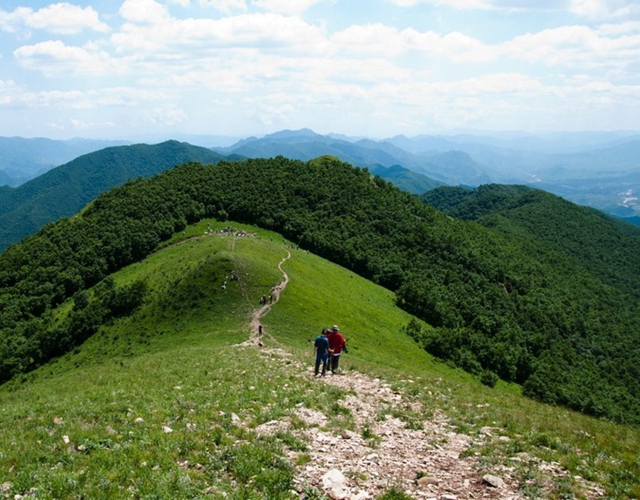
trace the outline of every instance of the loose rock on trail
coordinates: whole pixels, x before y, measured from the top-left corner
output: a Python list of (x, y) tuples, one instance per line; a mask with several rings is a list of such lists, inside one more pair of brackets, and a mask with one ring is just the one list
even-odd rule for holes
[[(296, 492), (300, 498), (327, 498), (337, 500), (357, 500), (374, 499), (393, 488), (415, 499), (443, 500), (492, 499), (514, 500), (549, 497), (557, 481), (570, 475), (556, 463), (547, 463), (525, 454), (514, 458), (514, 466), (500, 466), (488, 471), (476, 454), (468, 452), (471, 447), (488, 441), (510, 439), (493, 429), (484, 429), (475, 437), (459, 432), (449, 417), (437, 410), (430, 413), (428, 418), (412, 417), (410, 423), (394, 415), (410, 414), (414, 416), (426, 414), (420, 403), (393, 389), (385, 381), (352, 371), (343, 374), (314, 379), (311, 354), (307, 363), (293, 360), (291, 354), (281, 347), (273, 337), (265, 331), (259, 336), (260, 320), (277, 301), (289, 280), (281, 265), (292, 256), (288, 254), (277, 266), (283, 274), (283, 281), (273, 289), (274, 300), (255, 310), (250, 323), (251, 336), (242, 346), (260, 346), (262, 353), (270, 358), (281, 357), (287, 360), (290, 369), (295, 370), (311, 384), (328, 384), (344, 389), (347, 396), (336, 402), (352, 416), (354, 430), (332, 428), (328, 416), (302, 405), (293, 409), (290, 417), (263, 423), (254, 431), (265, 436), (286, 430), (308, 442), (308, 450), (304, 452), (290, 452), (290, 461), (295, 464), (302, 453), (308, 455), (296, 469), (295, 476)], [(535, 467), (538, 476), (535, 496), (524, 491), (521, 474), (517, 470), (518, 463), (526, 462), (529, 468)], [(579, 478), (573, 478), (581, 487), (585, 499), (605, 498), (604, 488)], [(292, 419), (304, 422), (304, 428), (292, 424)], [(273, 346), (265, 346), (265, 335)]]

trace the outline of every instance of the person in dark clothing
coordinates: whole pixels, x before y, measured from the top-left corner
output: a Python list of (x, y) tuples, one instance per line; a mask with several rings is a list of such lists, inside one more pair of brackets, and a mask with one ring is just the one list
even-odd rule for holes
[(320, 366), (322, 365), (321, 375), (325, 377), (327, 368), (330, 349), (329, 342), (327, 337), (328, 329), (323, 329), (321, 334), (316, 338), (314, 342), (315, 364), (314, 374), (318, 377), (320, 370)]
[(336, 374), (338, 369), (339, 363), (340, 355), (344, 350), (346, 353), (346, 342), (344, 336), (341, 334), (337, 325), (333, 325), (332, 329), (328, 336), (330, 348), (331, 353), (329, 357), (329, 369), (331, 370), (332, 374)]

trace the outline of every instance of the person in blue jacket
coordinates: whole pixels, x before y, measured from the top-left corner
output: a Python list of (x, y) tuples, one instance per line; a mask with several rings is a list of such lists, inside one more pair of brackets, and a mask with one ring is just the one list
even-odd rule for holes
[(321, 375), (324, 377), (326, 374), (330, 350), (329, 341), (327, 337), (328, 331), (327, 329), (323, 329), (320, 336), (316, 337), (314, 342), (315, 364), (314, 373), (316, 377), (320, 374), (320, 366), (322, 365)]

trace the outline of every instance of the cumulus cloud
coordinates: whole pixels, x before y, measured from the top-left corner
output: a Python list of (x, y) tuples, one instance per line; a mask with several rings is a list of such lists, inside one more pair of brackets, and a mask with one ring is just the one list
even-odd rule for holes
[(291, 15), (295, 15), (300, 14), (308, 9), (323, 0), (252, 0), (251, 4), (267, 11)]
[(35, 11), (30, 8), (20, 7), (11, 12), (0, 9), (0, 29), (6, 32), (13, 33), (31, 29), (45, 31), (58, 34), (76, 34), (86, 29), (101, 32), (109, 31), (109, 27), (104, 23), (100, 21), (98, 13), (90, 6), (84, 8), (67, 3), (57, 3)]
[(430, 57), (446, 58), (453, 61), (479, 63), (495, 58), (496, 50), (476, 39), (458, 32), (441, 35), (432, 31), (420, 32), (412, 28), (407, 28), (401, 31), (393, 27), (381, 24), (370, 24), (368, 25), (355, 25), (333, 35), (330, 40), (336, 45), (336, 52), (347, 52), (394, 57), (400, 56), (410, 51), (414, 51)]
[(490, 0), (387, 0), (392, 4), (401, 7), (414, 7), (420, 5), (433, 5), (441, 7), (449, 7), (457, 9), (487, 9), (491, 7), (491, 3)]
[(229, 13), (235, 11), (247, 11), (247, 5), (245, 0), (199, 0), (199, 5), (206, 7), (211, 7), (221, 12), (225, 13)]
[(566, 12), (590, 19), (601, 19), (637, 17), (640, 13), (640, 7), (636, 0), (387, 0), (394, 5), (407, 8), (423, 5), (431, 5), (437, 7), (448, 7), (456, 9), (474, 10), (537, 11), (541, 10)]
[(25, 68), (40, 71), (47, 75), (92, 74), (111, 74), (119, 70), (117, 63), (111, 59), (107, 53), (93, 48), (86, 48), (66, 45), (61, 40), (53, 40), (30, 45), (22, 46), (14, 51), (14, 56), (21, 66)]
[(589, 18), (595, 19), (612, 18), (629, 18), (632, 14), (636, 14), (640, 13), (640, 8), (635, 0), (570, 0), (570, 4), (569, 9), (572, 13)]
[[(235, 11), (247, 11), (247, 2), (244, 0), (193, 0), (193, 3), (202, 7), (209, 7), (224, 13), (229, 13)], [(168, 3), (172, 4), (176, 4), (186, 8), (191, 6), (191, 0), (168, 0)]]
[(535, 33), (518, 36), (503, 45), (504, 52), (514, 58), (554, 66), (563, 66), (588, 68), (607, 67), (615, 67), (621, 64), (626, 65), (640, 57), (640, 34), (620, 36), (610, 36), (611, 28), (601, 31), (584, 26), (565, 26), (558, 28), (545, 30)]
[(270, 49), (287, 47), (295, 51), (316, 51), (321, 49), (325, 37), (322, 29), (310, 24), (299, 18), (269, 13), (252, 13), (213, 19), (209, 18), (167, 19), (157, 24), (128, 24), (111, 37), (111, 41), (119, 52), (138, 52), (139, 58), (152, 53), (157, 55), (160, 51), (180, 57), (178, 51), (190, 49), (189, 57), (196, 58), (213, 51), (236, 49), (246, 51), (251, 50), (266, 51)]
[(139, 23), (147, 23), (154, 24), (166, 21), (170, 17), (169, 12), (166, 6), (159, 3), (154, 0), (125, 0), (119, 10), (120, 15), (127, 21)]

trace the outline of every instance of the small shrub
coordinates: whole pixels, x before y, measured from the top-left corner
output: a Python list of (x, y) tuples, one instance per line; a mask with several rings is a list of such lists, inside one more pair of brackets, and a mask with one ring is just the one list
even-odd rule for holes
[(497, 383), (499, 379), (496, 373), (490, 370), (484, 370), (480, 376), (480, 380), (482, 384), (490, 388), (494, 388)]
[(377, 500), (413, 500), (413, 498), (405, 493), (401, 489), (393, 487), (375, 499)]

